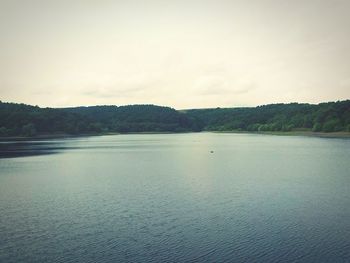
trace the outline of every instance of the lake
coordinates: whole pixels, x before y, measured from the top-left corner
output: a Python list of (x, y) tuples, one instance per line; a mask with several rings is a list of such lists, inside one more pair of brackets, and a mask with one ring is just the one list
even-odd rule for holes
[(307, 137), (242, 134), (190, 133), (186, 134), (152, 134), (118, 135), (30, 141), (0, 142), (0, 262), (219, 262), (350, 262), (350, 140)]

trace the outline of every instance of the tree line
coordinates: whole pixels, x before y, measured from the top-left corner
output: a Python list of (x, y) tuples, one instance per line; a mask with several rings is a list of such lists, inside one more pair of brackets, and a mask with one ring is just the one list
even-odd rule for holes
[(285, 104), (273, 104), (255, 107), (230, 108), (197, 109), (178, 111), (168, 107), (149, 105), (105, 106), (100, 106), (65, 108), (43, 108), (22, 104), (0, 102), (0, 136), (32, 136), (50, 134), (69, 134), (73, 135), (106, 133), (111, 132), (125, 133), (136, 132), (178, 132), (219, 131), (280, 131), (305, 130), (320, 132), (350, 131), (350, 100), (322, 103), (316, 105), (295, 103)]
[(125, 133), (132, 132), (175, 132), (198, 131), (193, 120), (185, 114), (168, 107), (163, 107), (151, 105), (109, 106), (77, 107), (73, 108), (43, 108), (23, 104), (7, 103), (0, 102), (0, 136), (31, 136), (51, 134), (69, 134), (73, 135), (86, 134), (93, 134), (113, 132)]
[(350, 100), (322, 103), (316, 105), (310, 104), (288, 103), (290, 104), (273, 104), (255, 107), (235, 108), (198, 109), (196, 109), (186, 111), (188, 115), (195, 118), (200, 121), (204, 130), (215, 131), (230, 131), (234, 130), (251, 131), (278, 131), (307, 130), (317, 132), (329, 132), (350, 131)]

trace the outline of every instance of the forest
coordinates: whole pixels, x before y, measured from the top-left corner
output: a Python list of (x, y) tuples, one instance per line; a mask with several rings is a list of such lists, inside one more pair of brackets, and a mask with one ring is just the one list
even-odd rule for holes
[(185, 111), (188, 115), (200, 122), (201, 126), (204, 130), (215, 131), (231, 131), (235, 130), (248, 131), (280, 131), (307, 130), (317, 132), (329, 132), (350, 131), (350, 99), (343, 101), (331, 102), (316, 104), (318, 105), (293, 103), (285, 104), (272, 104), (255, 107), (233, 108), (197, 109), (189, 110)]
[(27, 137), (62, 134), (71, 135), (118, 133), (156, 132), (188, 132), (211, 131), (246, 131), (255, 132), (278, 131), (282, 132), (300, 130), (319, 132), (350, 132), (350, 100), (315, 104), (302, 104), (298, 103), (280, 104), (272, 104), (255, 107), (225, 108), (178, 110), (168, 107), (148, 105), (106, 106), (98, 106), (63, 108), (43, 108), (22, 104), (0, 102), (0, 137)]

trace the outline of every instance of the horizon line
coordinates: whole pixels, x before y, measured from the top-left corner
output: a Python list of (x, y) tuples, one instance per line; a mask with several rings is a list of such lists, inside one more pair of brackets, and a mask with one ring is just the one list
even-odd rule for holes
[(350, 98), (346, 99), (340, 100), (342, 99), (327, 101), (323, 101), (318, 103), (300, 102), (294, 102), (296, 101), (288, 102), (281, 102), (271, 103), (261, 104), (253, 106), (236, 106), (228, 107), (218, 106), (214, 107), (196, 108), (188, 108), (178, 109), (174, 107), (166, 105), (162, 105), (150, 103), (146, 103), (124, 104), (120, 105), (114, 104), (104, 104), (88, 105), (66, 106), (61, 106), (63, 107), (57, 106), (43, 106), (31, 104), (29, 104), (21, 102), (12, 102), (4, 101), (0, 100), (0, 103), (19, 104), (42, 108), (59, 109), (73, 108), (86, 107), (112, 106), (121, 107), (126, 106), (147, 105), (157, 106), (162, 107), (166, 107), (174, 109), (178, 111), (193, 110), (217, 109), (217, 108), (221, 109), (240, 108), (255, 108), (263, 106), (271, 105), (284, 104), (298, 104), (317, 105), (325, 103), (332, 103), (346, 101), (350, 100)]

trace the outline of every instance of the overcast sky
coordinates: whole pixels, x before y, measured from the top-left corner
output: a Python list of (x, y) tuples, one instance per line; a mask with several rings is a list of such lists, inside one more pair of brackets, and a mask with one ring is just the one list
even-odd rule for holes
[(0, 100), (56, 107), (84, 105), (113, 104), (118, 105), (147, 103), (170, 106), (178, 109), (191, 108), (249, 106), (281, 102), (317, 102), (350, 99), (350, 0), (215, 0), (211, 1), (179, 0), (127, 0), (123, 1), (93, 0), (50, 0), (34, 1), (0, 0)]

